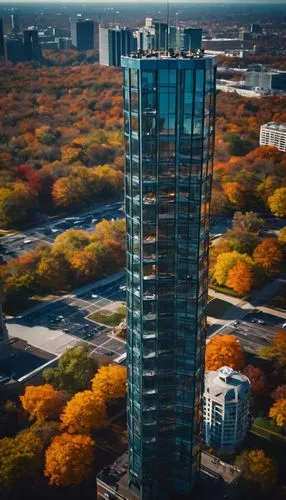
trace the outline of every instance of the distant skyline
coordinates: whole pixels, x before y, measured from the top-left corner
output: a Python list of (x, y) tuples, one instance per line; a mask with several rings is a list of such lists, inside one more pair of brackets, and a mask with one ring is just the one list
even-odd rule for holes
[[(134, 7), (138, 2), (142, 7), (142, 0), (88, 0), (83, 1), (73, 0), (65, 0), (61, 1), (55, 0), (19, 0), (15, 1), (11, 0), (0, 0), (0, 4), (26, 4), (28, 5), (32, 3), (43, 4), (43, 6), (46, 4), (51, 4), (53, 3), (58, 5), (75, 3), (83, 6), (87, 4), (121, 4), (132, 3)], [(273, 4), (271, 5), (272, 0), (224, 0), (226, 1), (219, 0), (170, 0), (170, 6), (176, 3), (183, 4), (198, 4), (198, 1), (201, 4), (215, 4), (228, 6), (228, 4), (235, 4), (239, 5), (243, 4), (248, 5), (266, 5), (268, 4), (270, 8), (274, 5), (285, 5), (285, 0), (275, 0)], [(166, 4), (168, 0), (143, 0), (146, 3), (157, 4), (159, 3)]]

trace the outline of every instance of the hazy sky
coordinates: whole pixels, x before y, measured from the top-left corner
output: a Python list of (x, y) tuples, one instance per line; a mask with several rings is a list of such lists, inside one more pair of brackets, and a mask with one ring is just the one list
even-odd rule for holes
[[(112, 4), (119, 3), (123, 4), (126, 3), (131, 3), (134, 5), (139, 2), (142, 6), (142, 2), (147, 3), (162, 3), (166, 4), (166, 0), (80, 0), (39, 0), (0, 0), (0, 4), (9, 4), (7, 3), (16, 4), (21, 3), (25, 4), (36, 3), (42, 3), (43, 5), (51, 3), (56, 3), (59, 5), (66, 3), (78, 3), (84, 5), (88, 3), (92, 3), (94, 4), (98, 3), (103, 4), (108, 3)], [(197, 4), (202, 3), (223, 4), (227, 5), (232, 3), (233, 4), (257, 4), (255, 5), (264, 4), (269, 4), (270, 7), (272, 3), (273, 4), (279, 4), (284, 5), (286, 0), (224, 0), (226, 1), (220, 0), (170, 0), (170, 6), (175, 3), (190, 3)]]

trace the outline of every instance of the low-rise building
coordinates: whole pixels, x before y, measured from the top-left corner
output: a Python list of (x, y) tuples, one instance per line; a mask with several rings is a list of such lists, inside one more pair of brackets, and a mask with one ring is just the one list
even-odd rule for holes
[(250, 381), (246, 376), (228, 367), (223, 367), (219, 370), (206, 372), (205, 377), (205, 389), (203, 397), (203, 434), (204, 442), (209, 446), (213, 446), (217, 449), (228, 452), (233, 451), (244, 439), (248, 430), (250, 390)]
[(279, 151), (286, 152), (286, 122), (285, 124), (277, 122), (270, 122), (261, 126), (260, 131), (260, 145), (262, 146), (264, 145), (276, 147)]

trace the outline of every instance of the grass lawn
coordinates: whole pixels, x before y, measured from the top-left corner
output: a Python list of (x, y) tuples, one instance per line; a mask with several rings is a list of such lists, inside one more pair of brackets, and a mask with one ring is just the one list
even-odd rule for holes
[(233, 306), (232, 305), (232, 304), (226, 301), (219, 299), (213, 299), (208, 303), (207, 308), (207, 315), (216, 318), (221, 318), (222, 316), (226, 311), (228, 309)]
[(101, 310), (92, 314), (88, 316), (88, 319), (92, 320), (96, 322), (104, 324), (108, 326), (117, 326), (126, 316), (126, 306), (124, 305), (118, 308), (116, 312), (112, 312), (107, 310)]
[(217, 292), (223, 293), (227, 295), (229, 295), (235, 297), (239, 297), (234, 291), (229, 288), (228, 288), (224, 286), (220, 286), (209, 284), (209, 288), (212, 289)]
[(280, 435), (282, 439), (286, 439), (286, 436), (282, 428), (277, 426), (273, 421), (272, 419), (265, 417), (256, 417), (253, 423), (252, 430), (265, 437), (269, 439), (270, 439), (273, 432), (276, 435)]

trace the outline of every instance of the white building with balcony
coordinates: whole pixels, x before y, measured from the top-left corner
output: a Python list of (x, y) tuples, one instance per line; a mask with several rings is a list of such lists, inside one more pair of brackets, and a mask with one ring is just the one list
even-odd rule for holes
[(229, 452), (235, 449), (245, 438), (248, 428), (248, 423), (249, 403), (251, 392), (249, 379), (244, 375), (228, 367), (223, 367), (217, 371), (210, 371), (205, 373), (205, 388), (203, 398), (203, 437), (204, 441), (208, 446), (212, 446), (223, 451)]
[(286, 152), (286, 125), (278, 122), (270, 122), (261, 126), (260, 131), (260, 146), (266, 145), (276, 147), (279, 151)]

